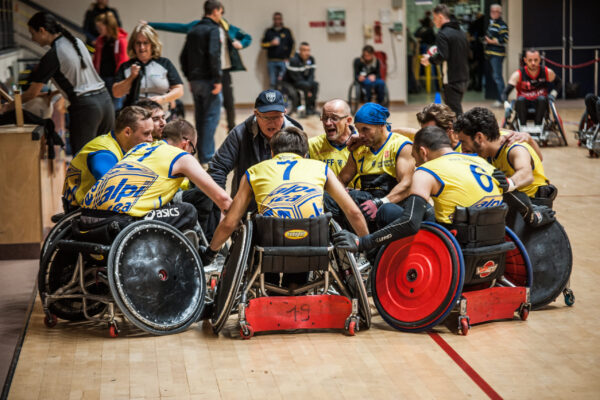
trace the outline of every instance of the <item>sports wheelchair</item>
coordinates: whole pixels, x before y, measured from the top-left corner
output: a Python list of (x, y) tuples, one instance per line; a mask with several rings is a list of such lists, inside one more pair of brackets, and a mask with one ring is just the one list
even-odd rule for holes
[(457, 208), (453, 225), (446, 228), (436, 223), (424, 222), (416, 235), (395, 241), (381, 248), (371, 273), (373, 300), (383, 319), (391, 326), (401, 331), (418, 332), (428, 330), (443, 321), (454, 310), (458, 317), (458, 332), (466, 336), (472, 324), (501, 319), (512, 319), (517, 311), (522, 320), (526, 320), (531, 309), (530, 296), (533, 274), (528, 255), (522, 243), (513, 231), (505, 227), (505, 219), (508, 209), (506, 205), (487, 208)]
[(89, 320), (108, 324), (111, 337), (118, 337), (119, 331), (116, 315), (119, 310), (132, 324), (149, 333), (157, 335), (176, 333), (184, 330), (199, 319), (205, 305), (206, 283), (204, 272), (197, 250), (198, 237), (195, 231), (182, 232), (171, 226), (160, 221), (140, 220), (123, 227), (114, 221), (88, 231), (81, 231), (79, 227), (80, 211), (74, 211), (59, 221), (50, 233), (43, 246), (38, 279), (38, 287), (45, 316), (44, 322), (47, 327), (55, 327), (58, 318), (73, 321)]
[[(362, 85), (355, 79), (350, 86), (348, 90), (348, 103), (350, 106), (352, 115), (356, 113), (362, 104), (371, 101), (371, 96), (368, 95)], [(389, 93), (388, 88), (386, 83), (384, 90), (384, 100), (381, 105), (385, 107), (389, 107)]]
[[(548, 101), (548, 109), (543, 120), (541, 133), (530, 133), (534, 140), (536, 140), (540, 146), (568, 146), (562, 120), (556, 109), (555, 101), (549, 98)], [(522, 131), (524, 130), (519, 121), (517, 114), (514, 109), (514, 101), (511, 108), (507, 110), (503, 119), (501, 126), (515, 131)], [(535, 118), (535, 108), (528, 108), (528, 120)]]
[(578, 142), (578, 146), (585, 146), (588, 150), (590, 158), (600, 158), (600, 123), (595, 124), (589, 116), (587, 110), (585, 110), (581, 118), (578, 128), (578, 130), (575, 134), (575, 138)]
[[(210, 323), (216, 335), (222, 330), (233, 310), (237, 310), (241, 337), (249, 340), (256, 332), (301, 329), (342, 329), (352, 336), (361, 328), (368, 329), (372, 323), (367, 294), (354, 255), (345, 251), (336, 250), (330, 242), (330, 235), (340, 229), (327, 213), (316, 218), (304, 219), (285, 219), (256, 215), (253, 220), (249, 220), (232, 236), (232, 243), (219, 280), (215, 288), (214, 307)], [(303, 282), (285, 283), (287, 273), (304, 276)]]

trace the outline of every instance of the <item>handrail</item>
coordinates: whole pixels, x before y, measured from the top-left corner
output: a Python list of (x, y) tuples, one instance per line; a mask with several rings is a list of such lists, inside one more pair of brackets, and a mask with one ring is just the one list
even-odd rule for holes
[(86, 35), (83, 29), (80, 25), (73, 22), (65, 18), (53, 11), (48, 9), (41, 5), (33, 1), (29, 0), (16, 0), (30, 7), (39, 11), (48, 12), (54, 15), (59, 22), (66, 27), (77, 32), (82, 35)]

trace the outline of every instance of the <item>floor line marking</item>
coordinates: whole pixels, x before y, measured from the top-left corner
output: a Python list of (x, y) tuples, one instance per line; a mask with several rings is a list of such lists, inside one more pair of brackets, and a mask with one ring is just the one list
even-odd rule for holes
[(429, 335), (446, 353), (473, 381), (476, 384), (487, 394), (490, 399), (495, 400), (502, 400), (502, 398), (479, 374), (455, 351), (438, 333), (432, 332), (428, 332)]

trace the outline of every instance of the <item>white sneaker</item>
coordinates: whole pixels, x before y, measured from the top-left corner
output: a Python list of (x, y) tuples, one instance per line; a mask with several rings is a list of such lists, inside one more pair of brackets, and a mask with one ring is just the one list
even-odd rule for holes
[(492, 103), (492, 107), (497, 108), (501, 108), (503, 107), (503, 103), (501, 103), (501, 102), (497, 100)]

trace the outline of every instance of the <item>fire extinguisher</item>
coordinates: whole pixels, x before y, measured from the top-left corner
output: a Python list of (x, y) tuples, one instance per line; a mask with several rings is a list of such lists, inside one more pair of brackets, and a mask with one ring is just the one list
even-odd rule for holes
[(375, 21), (374, 24), (374, 43), (379, 44), (383, 43), (382, 42), (382, 27), (380, 21)]

